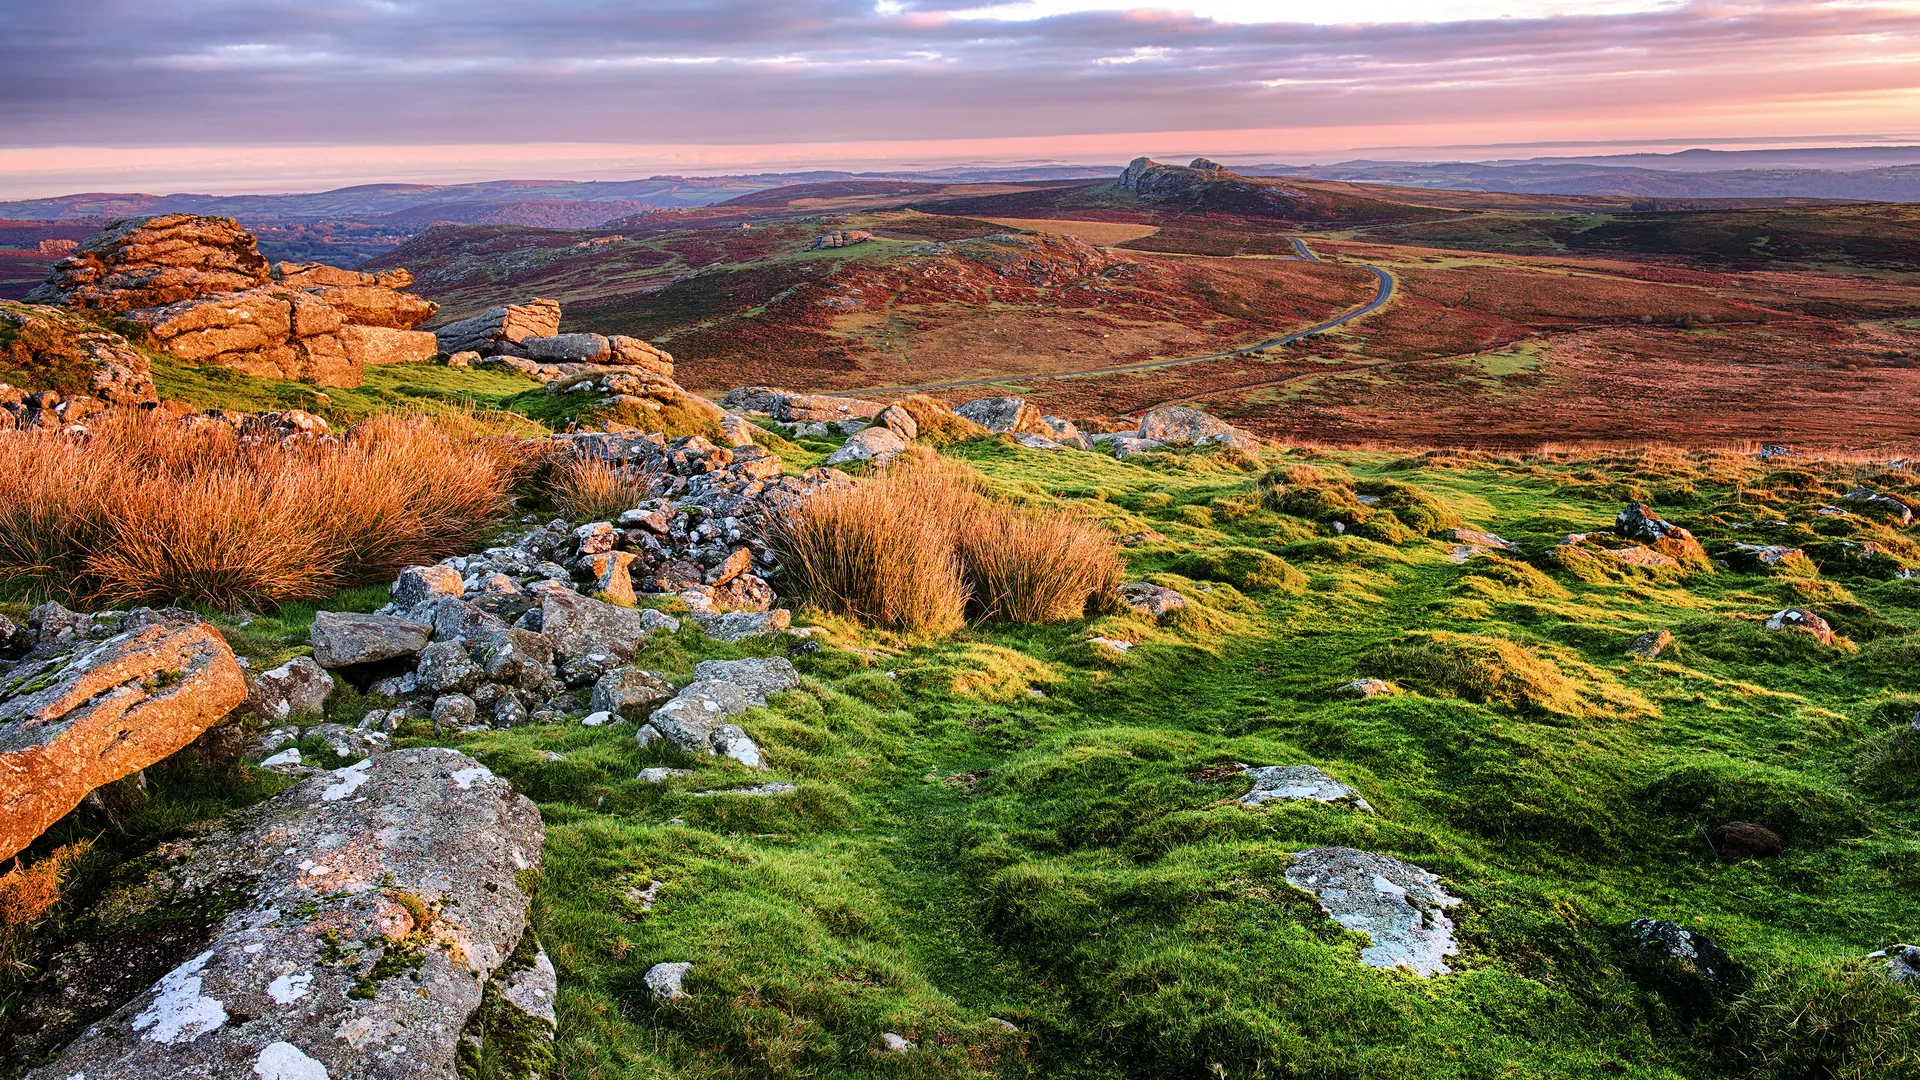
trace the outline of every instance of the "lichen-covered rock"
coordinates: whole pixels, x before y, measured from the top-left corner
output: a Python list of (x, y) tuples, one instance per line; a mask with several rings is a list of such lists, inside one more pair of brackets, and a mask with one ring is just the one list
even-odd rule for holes
[(1645, 956), (1677, 972), (1700, 979), (1713, 988), (1726, 987), (1736, 978), (1736, 965), (1725, 951), (1705, 937), (1669, 921), (1640, 917), (1631, 921), (1626, 928), (1628, 937)]
[(1370, 966), (1389, 969), (1403, 966), (1422, 976), (1451, 973), (1444, 958), (1458, 953), (1446, 909), (1461, 902), (1442, 888), (1437, 876), (1415, 865), (1391, 857), (1340, 847), (1321, 847), (1299, 852), (1285, 874), (1287, 882), (1314, 894), (1329, 917), (1346, 928), (1366, 934), (1373, 943), (1361, 951), (1360, 960)]
[(248, 692), (247, 703), (264, 723), (274, 724), (295, 716), (318, 716), (323, 711), (325, 702), (335, 688), (332, 677), (309, 657), (296, 657), (279, 667), (265, 672), (253, 679)]
[(695, 668), (695, 680), (711, 680), (731, 683), (744, 691), (753, 705), (765, 705), (769, 696), (799, 686), (800, 677), (792, 662), (783, 657), (769, 657), (734, 660), (709, 660), (698, 663)]
[(1894, 944), (1887, 949), (1868, 954), (1868, 958), (1884, 960), (1884, 968), (1890, 980), (1898, 983), (1920, 982), (1920, 947), (1908, 944)]
[(619, 667), (608, 671), (596, 681), (587, 707), (590, 713), (603, 712), (620, 719), (638, 720), (674, 696), (674, 687), (658, 674), (629, 667)]
[(454, 1076), (463, 1037), (497, 975), (506, 972), (527, 930), (530, 880), (538, 870), (544, 832), (535, 806), (474, 760), (446, 748), (401, 750), (310, 778), (256, 808), (168, 846), (152, 886), (178, 897), (241, 894), (200, 943), (171, 942), (183, 962), (75, 1040), (35, 1077), (128, 1080), (183, 1076), (276, 1078), (282, 1080), (359, 1077), (431, 1080)]
[(1193, 445), (1211, 437), (1223, 437), (1238, 434), (1238, 430), (1225, 421), (1196, 409), (1175, 405), (1150, 410), (1141, 418), (1140, 437), (1173, 445)]
[(1242, 772), (1255, 780), (1254, 787), (1237, 801), (1242, 805), (1257, 806), (1269, 801), (1311, 801), (1327, 803), (1348, 803), (1360, 809), (1371, 811), (1371, 806), (1352, 788), (1334, 779), (1319, 769), (1311, 766), (1267, 766), (1246, 768)]
[(1166, 621), (1173, 613), (1189, 606), (1185, 597), (1175, 590), (1147, 582), (1134, 582), (1121, 585), (1118, 591), (1121, 601), (1135, 613), (1148, 616), (1160, 621)]
[(1673, 644), (1675, 638), (1669, 630), (1661, 629), (1644, 633), (1636, 637), (1629, 645), (1627, 650), (1630, 655), (1647, 660), (1654, 660)]
[(394, 603), (410, 608), (416, 604), (442, 596), (461, 597), (465, 589), (460, 573), (444, 563), (404, 568), (390, 587), (389, 593)]
[(1042, 413), (1023, 398), (1012, 397), (978, 399), (964, 403), (954, 409), (955, 414), (995, 433), (1026, 433), (1050, 437), (1053, 431), (1046, 423)]
[[(124, 337), (73, 312), (50, 306), (30, 305), (0, 300), (0, 359), (0, 365), (36, 378), (36, 386), (69, 394), (87, 394), (112, 407), (146, 407), (158, 404), (149, 358)], [(0, 431), (19, 426), (10, 408), (24, 403), (24, 393), (0, 391)]]
[(0, 673), (0, 858), (11, 857), (77, 805), (91, 790), (157, 763), (196, 739), (245, 700), (249, 689), (244, 675), (219, 631), (186, 611), (132, 612), (123, 631), (96, 643), (76, 637), (74, 627), (42, 614), (38, 644), (28, 658)]
[(530, 338), (549, 337), (558, 334), (562, 309), (556, 300), (534, 299), (523, 304), (492, 307), (478, 316), (448, 324), (435, 331), (441, 353), (451, 355), (460, 352), (474, 352), (484, 357), (502, 354), (525, 356), (520, 344)]
[(705, 635), (719, 641), (734, 643), (750, 637), (773, 633), (786, 629), (790, 625), (791, 613), (785, 609), (774, 609), (766, 611), (729, 611), (712, 614), (696, 612), (691, 616)]
[(433, 626), (396, 616), (323, 611), (317, 613), (310, 632), (314, 660), (323, 668), (335, 669), (373, 663), (416, 655), (426, 647), (433, 633)]
[(850, 436), (842, 446), (827, 457), (822, 464), (833, 467), (868, 461), (883, 464), (906, 449), (906, 441), (889, 427), (873, 426), (861, 430)]
[(537, 630), (551, 642), (554, 655), (562, 662), (594, 652), (607, 653), (622, 661), (630, 659), (649, 631), (641, 611), (600, 602), (555, 584), (539, 590), (538, 625), (532, 625), (534, 612), (529, 612), (528, 628)]

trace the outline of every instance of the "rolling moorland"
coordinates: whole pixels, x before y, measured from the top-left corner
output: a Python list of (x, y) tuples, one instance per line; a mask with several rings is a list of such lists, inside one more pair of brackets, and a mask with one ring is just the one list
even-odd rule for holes
[[(7, 548), (0, 616), (46, 635), (49, 599), (83, 610), (186, 603), (255, 674), (318, 656), (327, 690), (305, 715), (241, 705), (181, 752), (107, 786), (32, 842), (0, 888), (0, 1053), (8, 1076), (42, 1066), (99, 1017), (136, 1044), (147, 991), (209, 948), (206, 904), (161, 886), (215, 816), (348, 785), (426, 747), (453, 747), (537, 806), (545, 840), (536, 870), (504, 879), (529, 897), (499, 970), (552, 967), (552, 1020), (514, 1028), (493, 996), (471, 1008), (458, 1073), (479, 1077), (1400, 1077), (1871, 1078), (1920, 1075), (1920, 975), (1877, 953), (1920, 938), (1920, 546), (1913, 533), (1920, 309), (1905, 208), (1855, 205), (1635, 212), (1627, 199), (1462, 195), (1240, 177), (1201, 167), (1099, 182), (820, 184), (582, 231), (485, 224), (431, 229), (366, 268), (407, 268), (441, 325), (537, 296), (561, 300), (564, 330), (639, 337), (673, 353), (672, 378), (710, 396), (758, 382), (897, 404), (918, 434), (886, 469), (841, 458), (862, 512), (828, 534), (883, 595), (852, 604), (770, 511), (754, 560), (793, 625), (731, 640), (682, 588), (653, 589), (646, 534), (680, 545), (710, 518), (688, 481), (741, 460), (800, 484), (848, 444), (847, 426), (789, 421), (795, 396), (753, 415), (727, 458), (682, 442), (674, 472), (596, 472), (593, 428), (619, 428), (598, 398), (498, 366), (368, 365), (360, 386), (321, 387), (182, 360), (122, 319), (76, 311), (73, 333), (120, 333), (170, 403), (138, 424), (182, 425), (204, 458), (96, 420), (97, 433), (0, 432), (18, 455), (128, 453), (131, 490), (253, 492), (316, 532), (364, 528), (324, 579), (259, 580), (241, 603), (186, 561), (136, 578), (85, 529), (49, 529), (81, 496), (0, 476), (0, 521), (53, 549)], [(786, 660), (795, 677), (734, 714), (753, 758), (645, 736), (657, 716), (606, 705), (593, 676), (524, 712), (475, 716), (331, 660), (321, 611), (371, 614), (431, 577), (400, 568), (537, 542), (576, 589), (653, 616), (621, 662), (686, 693), (719, 661)], [(398, 929), (324, 937), (352, 890), (316, 883), (269, 929), (315, 955), (298, 1009), (371, 1010), (439, 990), (435, 926), (462, 915), (380, 882)], [(385, 501), (290, 486), (309, 461), (446, 438), (460, 454), (351, 475), (438, 523), (395, 542)], [(1169, 402), (1193, 402), (1263, 440), (1075, 449), (1038, 412), (1117, 432)], [(1013, 589), (979, 565), (967, 529), (1034, 552), (1042, 522), (1094, 527), (1037, 564), (1108, 566), (1064, 602), (1020, 605), (1060, 585), (1031, 567)], [(1357, 891), (1425, 934), (1420, 973), (1374, 956), (1387, 932), (1307, 873), (1332, 848), (1383, 857)], [(314, 412), (344, 437), (227, 443), (187, 409)], [(0, 323), (0, 382), (85, 393), (71, 358)], [(281, 995), (193, 983), (226, 1001), (215, 1040), (276, 1024)], [(304, 533), (209, 496), (263, 568)], [(97, 491), (92, 529), (186, 529), (183, 516)], [(551, 538), (604, 536), (637, 559), (632, 579), (574, 567)], [(947, 513), (914, 476), (944, 477), (1001, 510)], [(1283, 793), (1268, 766), (1319, 769), (1317, 796)], [(361, 1036), (330, 1021), (306, 1052), (361, 1053)], [(1384, 296), (1379, 308), (1293, 343), (1205, 360), (1337, 320)], [(1039, 410), (942, 407), (1014, 393)], [(955, 594), (923, 596), (959, 560)]]

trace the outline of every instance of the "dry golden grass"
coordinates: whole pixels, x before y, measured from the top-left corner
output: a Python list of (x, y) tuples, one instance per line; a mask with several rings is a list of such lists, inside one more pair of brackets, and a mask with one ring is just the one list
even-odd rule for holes
[(918, 429), (918, 440), (935, 447), (950, 445), (989, 434), (986, 428), (953, 412), (952, 408), (942, 401), (923, 394), (916, 394), (892, 403), (913, 417)]
[(967, 594), (953, 540), (957, 521), (966, 501), (960, 488), (948, 477), (932, 470), (902, 469), (844, 489), (827, 491), (789, 504), (769, 521), (768, 544), (781, 554), (790, 581), (818, 609), (904, 632), (946, 633), (962, 624)]
[(972, 586), (972, 610), (983, 620), (1033, 624), (1065, 621), (1081, 617), (1095, 598), (1109, 596), (1120, 584), (1126, 568), (1111, 533), (1095, 521), (1074, 515), (1020, 510), (1005, 504), (992, 504), (989, 512), (977, 515), (959, 535), (959, 551), (967, 582)]
[(1102, 526), (1084, 517), (1025, 509), (984, 496), (975, 472), (923, 451), (906, 455), (875, 478), (787, 504), (770, 522), (767, 541), (781, 555), (791, 581), (816, 609), (907, 632), (942, 633), (958, 628), (968, 615), (984, 621), (1039, 623), (1076, 619), (1117, 586), (1125, 569), (1116, 542)]
[(1097, 246), (1110, 246), (1150, 236), (1160, 231), (1158, 226), (1134, 223), (1086, 221), (1053, 219), (989, 218), (984, 220), (1011, 228), (1071, 236)]
[(450, 431), (436, 422), (385, 417), (360, 424), (339, 441), (306, 445), (244, 440), (228, 429), (193, 430), (131, 417), (100, 422), (85, 440), (23, 434), (0, 435), (0, 454), (12, 464), (0, 473), (0, 573), (30, 594), (100, 602), (188, 602), (233, 608), (323, 597), (351, 584), (390, 577), (401, 568), (459, 552), (508, 508), (510, 489), (526, 460), (526, 452), (513, 440)]
[(62, 889), (73, 866), (92, 851), (92, 840), (83, 840), (60, 847), (46, 857), (28, 866), (21, 866), (17, 860), (14, 867), (0, 876), (0, 978), (18, 973), (14, 969), (20, 965), (17, 944), (25, 935), (61, 898)]
[(598, 457), (574, 457), (556, 466), (548, 483), (549, 493), (558, 508), (569, 516), (599, 519), (611, 519), (647, 498), (652, 490), (651, 482), (630, 474)]

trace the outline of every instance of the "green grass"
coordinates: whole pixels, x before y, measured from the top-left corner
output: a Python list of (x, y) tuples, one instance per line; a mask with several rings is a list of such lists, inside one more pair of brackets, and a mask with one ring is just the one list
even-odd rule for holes
[[(1910, 780), (1920, 752), (1902, 730), (1913, 707), (1920, 592), (1915, 582), (1843, 575), (1782, 578), (1722, 570), (1679, 577), (1610, 570), (1584, 581), (1534, 553), (1454, 562), (1437, 532), (1460, 520), (1542, 551), (1566, 532), (1604, 529), (1625, 498), (1647, 498), (1716, 549), (1757, 516), (1790, 521), (1781, 536), (1870, 539), (1919, 564), (1911, 538), (1881, 522), (1816, 515), (1858, 476), (1701, 456), (1559, 462), (1353, 453), (1268, 455), (1268, 467), (1316, 466), (1266, 500), (1257, 474), (1205, 454), (1049, 455), (979, 439), (948, 450), (983, 469), (995, 493), (1040, 506), (1074, 506), (1149, 540), (1127, 550), (1134, 574), (1181, 589), (1194, 606), (1162, 626), (1128, 614), (1040, 628), (973, 628), (942, 642), (896, 638), (825, 619), (820, 652), (792, 656), (806, 683), (744, 720), (771, 763), (768, 775), (633, 742), (632, 727), (526, 726), (456, 740), (540, 805), (549, 835), (534, 921), (560, 972), (558, 1077), (974, 1077), (1647, 1078), (1901, 1076), (1920, 1068), (1913, 991), (1887, 985), (1856, 958), (1920, 933), (1920, 786)], [(1457, 974), (1428, 981), (1358, 965), (1360, 942), (1283, 879), (1292, 852), (1329, 843), (1393, 854), (1435, 871), (1459, 897)], [(1676, 920), (1714, 937), (1746, 972), (1739, 987), (1715, 998), (1636, 957), (1620, 927), (1640, 915)], [(1235, 763), (1316, 765), (1356, 787), (1378, 813), (1314, 804), (1241, 808)], [(786, 650), (791, 638), (719, 646), (690, 631), (650, 643), (635, 662), (683, 681), (699, 659)], [(1772, 827), (1787, 845), (1781, 859), (1728, 865), (1715, 859), (1705, 832), (1735, 818)], [(1358, 494), (1397, 525), (1360, 537), (1283, 510)], [(1795, 602), (1825, 612), (1857, 649), (1768, 633), (1751, 620)], [(653, 1003), (641, 976), (658, 961), (693, 961), (685, 1003)], [(1635, 634), (1669, 627), (1678, 644), (1652, 663), (1624, 655)], [(797, 792), (770, 798), (695, 795), (766, 779), (794, 781)], [(1362, 676), (1392, 679), (1403, 693), (1357, 700), (1337, 688)], [(634, 778), (653, 764), (696, 770), (659, 786)], [(1089, 646), (1094, 634), (1138, 642), (1123, 656)], [(263, 638), (297, 635), (300, 614), (282, 613)], [(882, 1031), (917, 1042), (907, 1056), (881, 1052)], [(1886, 473), (1872, 483), (1913, 494), (1912, 475)], [(796, 467), (816, 448), (786, 446)], [(661, 881), (650, 911), (635, 897)]]

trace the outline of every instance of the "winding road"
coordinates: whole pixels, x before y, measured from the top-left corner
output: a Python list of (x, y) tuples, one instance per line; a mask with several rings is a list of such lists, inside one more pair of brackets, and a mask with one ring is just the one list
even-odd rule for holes
[[(1195, 363), (1251, 355), (1336, 328), (1368, 314), (1391, 302), (1398, 283), (1389, 271), (1367, 264), (1351, 264), (1366, 269), (1378, 279), (1377, 294), (1368, 302), (1335, 318), (1292, 333), (1238, 349), (1193, 356), (1081, 370), (1027, 375), (1011, 374), (985, 378), (912, 385), (880, 386), (830, 392), (827, 396), (850, 396), (878, 393), (907, 393), (1045, 380), (1151, 371)], [(1300, 237), (1288, 237), (1304, 261), (1323, 262)], [(1224, 391), (1207, 391), (1208, 395)], [(1223, 390), (1245, 389), (1234, 387)]]

